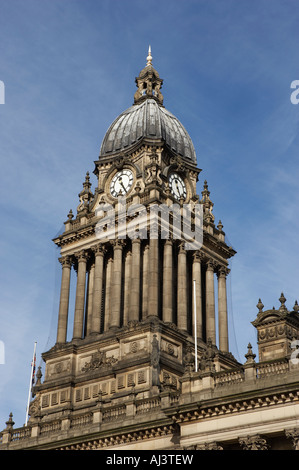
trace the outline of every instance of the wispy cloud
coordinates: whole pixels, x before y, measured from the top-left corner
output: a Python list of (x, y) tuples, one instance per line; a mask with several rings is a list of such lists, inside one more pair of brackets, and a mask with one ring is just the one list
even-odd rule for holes
[(74, 0), (70, 2), (33, 0), (8, 2), (1, 0), (0, 37), (2, 48), (0, 60), (0, 78), (6, 85), (6, 104), (0, 106), (0, 146), (1, 265), (0, 340), (6, 341), (6, 365), (0, 365), (1, 391), (0, 419), (3, 427), (10, 411), (14, 413), (16, 424), (21, 425), (24, 421), (30, 363), (34, 341), (38, 340), (38, 355), (55, 340), (60, 276), (59, 256), (51, 241), (61, 227), (70, 208), (75, 211), (86, 170), (92, 172), (105, 131), (116, 116), (132, 104), (135, 87), (134, 78), (145, 64), (147, 48), (151, 42), (155, 65), (164, 81), (163, 90), (166, 108), (179, 117), (193, 139), (198, 157), (198, 166), (203, 169), (198, 186), (199, 193), (204, 179), (208, 179), (216, 217), (222, 220), (228, 238), (238, 252), (233, 262), (229, 289), (232, 349), (243, 359), (248, 341), (255, 342), (255, 330), (250, 324), (257, 312), (255, 305), (260, 295), (268, 308), (277, 302), (281, 289), (285, 289), (289, 308), (297, 295), (298, 231), (298, 140), (299, 108), (290, 103), (290, 82), (299, 78), (297, 55), (299, 10), (297, 1), (253, 0), (249, 3), (236, 0), (225, 1), (152, 2), (151, 8), (141, 2)]

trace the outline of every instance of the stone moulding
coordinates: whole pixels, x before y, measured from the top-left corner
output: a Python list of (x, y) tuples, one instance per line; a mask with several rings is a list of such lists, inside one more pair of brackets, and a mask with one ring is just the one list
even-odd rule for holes
[[(260, 397), (254, 397), (250, 398), (242, 397), (235, 401), (229, 401), (226, 403), (221, 399), (221, 404), (215, 403), (216, 399), (212, 400), (210, 405), (203, 405), (199, 402), (196, 409), (193, 405), (189, 410), (187, 405), (184, 411), (183, 407), (174, 414), (172, 416), (173, 421), (177, 423), (182, 423), (194, 420), (203, 419), (234, 413), (266, 407), (299, 401), (299, 390), (268, 395)], [(170, 409), (168, 413), (172, 413)]]
[[(153, 426), (141, 430), (135, 429), (129, 430), (113, 434), (105, 435), (98, 437), (86, 439), (86, 441), (78, 443), (61, 445), (56, 448), (56, 450), (87, 450), (106, 449), (104, 448), (125, 444), (130, 444), (136, 442), (144, 441), (152, 439), (161, 438), (165, 436), (173, 436), (178, 434), (178, 428), (176, 424), (161, 422), (159, 425)], [(175, 447), (171, 448), (175, 450)]]

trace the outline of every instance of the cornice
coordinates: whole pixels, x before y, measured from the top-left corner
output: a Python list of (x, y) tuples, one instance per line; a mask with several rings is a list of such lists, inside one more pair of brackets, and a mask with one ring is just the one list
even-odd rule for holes
[(165, 414), (172, 417), (173, 421), (178, 424), (183, 424), (191, 421), (224, 416), (229, 414), (249, 411), (289, 403), (294, 403), (299, 402), (299, 382), (288, 385), (279, 386), (271, 388), (267, 391), (263, 390), (251, 390), (231, 396), (225, 396), (221, 395), (210, 399), (197, 401), (177, 407), (175, 413), (173, 409), (164, 409)]

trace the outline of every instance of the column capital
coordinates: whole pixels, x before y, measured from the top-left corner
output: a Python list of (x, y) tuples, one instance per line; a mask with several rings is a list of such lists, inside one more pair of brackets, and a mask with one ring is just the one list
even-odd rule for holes
[(253, 436), (239, 437), (239, 442), (243, 449), (244, 450), (267, 450), (269, 449), (269, 445), (267, 443), (266, 439), (265, 439), (259, 435), (255, 435)]
[(205, 258), (204, 254), (202, 254), (204, 253), (198, 250), (196, 250), (192, 255), (194, 263), (195, 262), (202, 262)]
[(139, 244), (140, 246), (141, 242), (141, 239), (138, 237), (139, 238), (135, 237), (131, 240), (132, 245), (135, 244)]
[(123, 249), (123, 248), (125, 245), (125, 241), (122, 239), (116, 239), (111, 241), (111, 245), (112, 245), (114, 249)]
[(222, 266), (222, 265), (218, 267), (217, 272), (217, 277), (220, 278), (226, 278), (226, 277), (230, 272), (230, 268), (229, 270), (226, 266)]
[(210, 259), (209, 259), (206, 261), (207, 271), (212, 271), (214, 272), (217, 266), (216, 262), (214, 260)]
[(196, 450), (217, 450), (215, 451), (223, 450), (223, 447), (216, 442), (214, 441), (212, 442), (195, 445)]
[(186, 254), (185, 243), (184, 241), (180, 241), (178, 246), (179, 252), (179, 254), (184, 253), (182, 254)]
[(91, 248), (92, 252), (94, 253), (95, 257), (99, 255), (104, 256), (107, 250), (103, 244), (99, 243)]
[(71, 256), (70, 256), (67, 255), (63, 256), (59, 258), (58, 259), (62, 266), (62, 268), (67, 267), (71, 268), (72, 263)]
[(294, 429), (286, 430), (285, 431), (286, 437), (292, 440), (292, 442), (294, 450), (298, 450), (299, 448), (299, 428), (292, 428)]
[(74, 254), (74, 255), (76, 258), (78, 262), (86, 262), (88, 260), (89, 256), (88, 252), (84, 250), (82, 250)]

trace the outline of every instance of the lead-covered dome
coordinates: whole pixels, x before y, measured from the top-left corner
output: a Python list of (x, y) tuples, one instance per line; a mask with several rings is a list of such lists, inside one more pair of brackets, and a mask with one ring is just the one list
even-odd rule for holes
[(145, 99), (142, 103), (134, 105), (119, 115), (111, 125), (108, 130), (103, 140), (100, 152), (100, 156), (106, 156), (121, 151), (125, 151), (143, 139), (162, 139), (168, 148), (183, 157), (190, 160), (196, 164), (196, 155), (192, 141), (188, 133), (178, 119), (171, 113), (161, 106), (153, 99)]
[(149, 49), (149, 54), (147, 58), (147, 64), (136, 79), (136, 83), (138, 88), (134, 96), (134, 105), (127, 109), (116, 118), (109, 128), (105, 135), (101, 146), (100, 157), (108, 156), (122, 151), (126, 151), (140, 142), (144, 139), (150, 140), (163, 140), (168, 148), (175, 153), (196, 164), (196, 155), (192, 141), (187, 131), (178, 119), (163, 106), (163, 97), (160, 91), (163, 81), (150, 62), (152, 58)]

